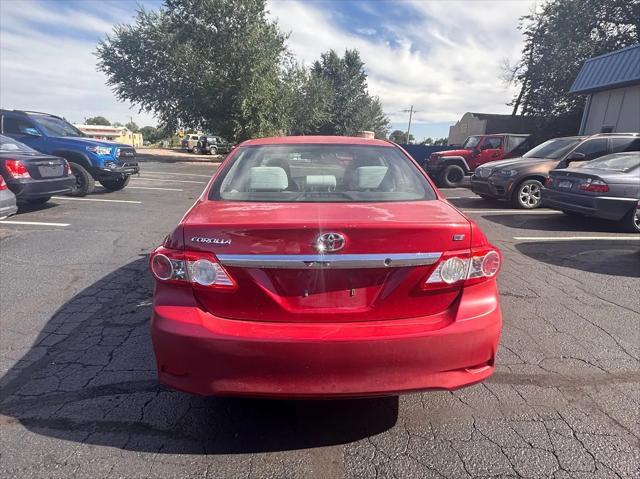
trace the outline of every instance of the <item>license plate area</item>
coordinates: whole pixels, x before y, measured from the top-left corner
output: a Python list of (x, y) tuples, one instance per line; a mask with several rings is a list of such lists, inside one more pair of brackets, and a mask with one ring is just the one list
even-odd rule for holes
[(363, 308), (370, 306), (377, 296), (390, 270), (343, 270), (339, 271), (317, 270), (273, 270), (269, 273), (281, 299), (287, 303), (288, 308), (296, 310), (340, 309)]
[(38, 172), (42, 178), (47, 178), (58, 177), (63, 176), (63, 169), (62, 165), (44, 165), (42, 166), (38, 166)]
[(558, 188), (567, 189), (571, 189), (573, 185), (573, 184), (571, 181), (567, 180), (560, 180), (558, 183)]

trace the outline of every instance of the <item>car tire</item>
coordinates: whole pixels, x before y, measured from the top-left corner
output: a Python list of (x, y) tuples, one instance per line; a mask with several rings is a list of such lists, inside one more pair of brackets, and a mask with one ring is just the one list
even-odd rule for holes
[(209, 153), (212, 155), (217, 155), (218, 153), (218, 151), (216, 147), (212, 147), (209, 149)]
[(125, 177), (115, 178), (100, 180), (100, 184), (106, 189), (110, 191), (116, 191), (121, 190), (127, 186), (130, 180), (130, 175)]
[(37, 198), (29, 199), (25, 200), (25, 203), (36, 206), (38, 205), (42, 205), (48, 202), (51, 198), (52, 197), (43, 197), (41, 198)]
[(522, 181), (515, 189), (512, 201), (513, 206), (520, 209), (534, 209), (539, 207), (541, 203), (541, 196), (542, 184), (540, 181), (533, 179)]
[(84, 196), (93, 192), (95, 187), (95, 180), (87, 170), (82, 166), (73, 162), (69, 162), (72, 174), (76, 177), (76, 182), (72, 189), (68, 194), (70, 196), (75, 196), (79, 197)]
[(632, 233), (640, 233), (640, 204), (638, 204), (627, 213), (621, 222), (622, 228), (624, 231)]
[(196, 146), (194, 146), (191, 150), (192, 153), (194, 154), (198, 154), (198, 147)]
[(439, 183), (444, 187), (448, 187), (450, 188), (458, 186), (463, 182), (465, 176), (465, 172), (463, 168), (457, 165), (447, 165), (441, 174)]

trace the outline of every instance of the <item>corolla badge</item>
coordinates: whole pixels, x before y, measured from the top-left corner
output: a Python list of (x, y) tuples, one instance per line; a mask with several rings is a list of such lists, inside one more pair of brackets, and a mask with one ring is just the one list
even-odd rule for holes
[(205, 237), (193, 237), (192, 236), (191, 241), (197, 243), (213, 244), (220, 245), (227, 245), (231, 244), (232, 240), (230, 239), (219, 238)]
[(338, 233), (330, 232), (332, 233), (324, 233), (317, 237), (314, 244), (315, 248), (319, 253), (332, 252), (338, 251), (344, 248), (345, 244), (345, 238), (342, 234)]

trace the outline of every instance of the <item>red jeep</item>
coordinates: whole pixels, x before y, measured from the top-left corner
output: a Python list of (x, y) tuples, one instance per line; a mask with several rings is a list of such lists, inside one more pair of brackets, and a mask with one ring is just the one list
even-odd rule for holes
[(493, 134), (491, 135), (475, 135), (468, 137), (460, 149), (436, 152), (432, 153), (426, 164), (426, 171), (439, 186), (448, 187), (455, 187), (461, 183), (466, 175), (470, 175), (479, 166), (485, 163), (520, 156), (529, 150), (533, 145), (530, 134)]

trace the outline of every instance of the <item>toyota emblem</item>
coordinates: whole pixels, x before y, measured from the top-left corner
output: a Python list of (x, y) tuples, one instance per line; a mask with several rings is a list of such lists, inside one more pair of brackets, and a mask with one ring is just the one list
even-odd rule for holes
[(344, 248), (345, 244), (345, 238), (342, 234), (338, 233), (326, 233), (319, 235), (315, 242), (315, 246), (316, 250), (320, 253), (333, 252), (338, 251)]

